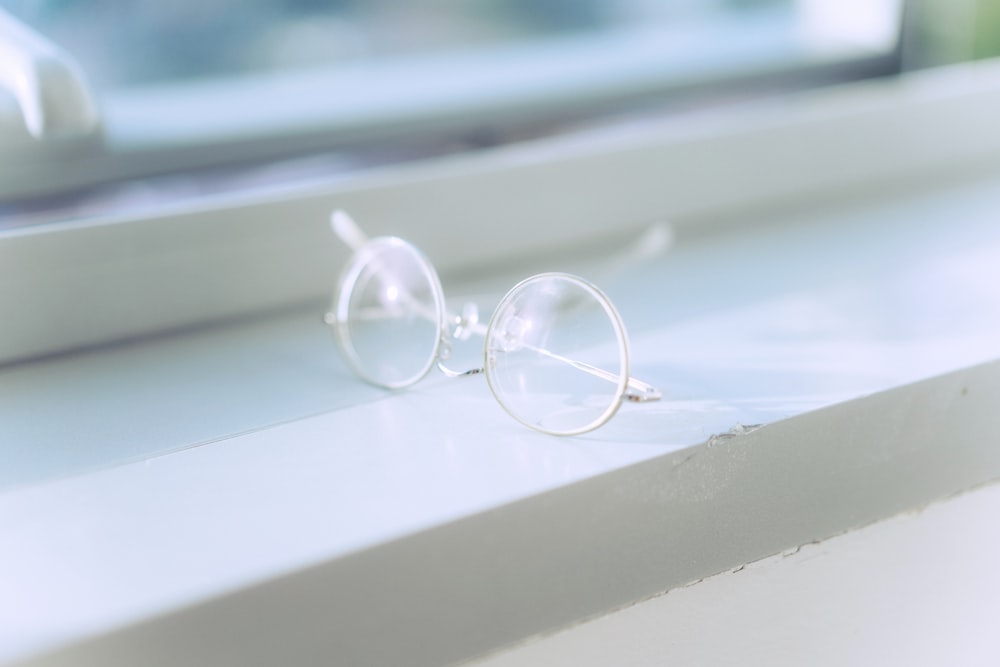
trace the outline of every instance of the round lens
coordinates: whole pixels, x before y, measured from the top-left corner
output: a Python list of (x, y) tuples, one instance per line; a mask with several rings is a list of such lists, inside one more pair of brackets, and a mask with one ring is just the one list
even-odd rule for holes
[(565, 274), (542, 274), (521, 282), (505, 296), (495, 311), (486, 334), (485, 366), (488, 382), (497, 399), (514, 418), (528, 426), (547, 433), (569, 435), (586, 432), (604, 424), (619, 409), (628, 379), (627, 337), (617, 311), (601, 291), (579, 278)]
[(345, 269), (333, 311), (336, 319), (333, 323), (341, 349), (350, 365), (361, 377), (374, 384), (389, 388), (398, 388), (411, 384), (424, 376), (432, 366), (437, 356), (443, 327), (444, 305), (440, 281), (426, 257), (411, 244), (395, 237), (384, 237), (370, 241), (357, 251)]

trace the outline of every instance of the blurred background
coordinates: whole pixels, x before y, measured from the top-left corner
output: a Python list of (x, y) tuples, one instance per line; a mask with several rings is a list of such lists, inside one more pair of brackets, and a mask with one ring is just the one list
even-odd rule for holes
[(342, 177), (364, 168), (483, 148), (590, 127), (702, 110), (834, 83), (881, 77), (1000, 54), (1000, 0), (425, 0), (189, 0), (120, 2), (109, 0), (0, 0), (0, 9), (50, 42), (77, 64), (100, 113), (99, 128), (68, 137), (27, 137), (9, 95), (0, 89), (0, 229), (247, 188), (269, 187)]
[(71, 52), (84, 67), (93, 84), (100, 90), (164, 81), (236, 75), (273, 70), (447, 53), (457, 56), (464, 51), (643, 26), (710, 21), (764, 11), (780, 13), (794, 7), (794, 0), (485, 0), (462, 2), (455, 0), (224, 0), (208, 3), (196, 0), (179, 0), (167, 3), (148, 0), (139, 2), (52, 0), (4, 0), (0, 5)]

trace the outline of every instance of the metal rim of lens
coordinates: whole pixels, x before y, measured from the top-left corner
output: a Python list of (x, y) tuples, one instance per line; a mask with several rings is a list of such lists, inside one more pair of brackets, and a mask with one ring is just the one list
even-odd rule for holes
[[(438, 359), (445, 325), (445, 306), (443, 290), (437, 273), (426, 256), (414, 245), (397, 237), (388, 236), (372, 239), (355, 251), (342, 272), (332, 310), (335, 317), (333, 327), (338, 346), (351, 369), (364, 380), (374, 385), (390, 389), (398, 389), (412, 385), (427, 375)], [(424, 366), (409, 378), (396, 382), (386, 382), (375, 377), (369, 373), (353, 345), (349, 330), (349, 305), (360, 275), (372, 260), (382, 252), (391, 249), (400, 249), (411, 254), (431, 288), (435, 311), (435, 343)]]
[[(557, 272), (550, 272), (535, 275), (523, 280), (509, 290), (494, 310), (487, 328), (484, 343), (484, 352), (483, 365), (487, 383), (496, 400), (510, 416), (523, 425), (540, 432), (552, 435), (572, 436), (589, 432), (606, 424), (617, 412), (623, 402), (630, 376), (629, 367), (629, 346), (627, 334), (621, 317), (611, 301), (600, 289), (588, 281), (572, 274)], [(495, 330), (496, 321), (504, 306), (526, 288), (542, 280), (560, 279), (580, 287), (598, 302), (610, 320), (617, 339), (619, 355), (620, 375), (617, 382), (614, 397), (602, 414), (586, 425), (573, 429), (558, 430), (545, 428), (526, 420), (510, 409), (505, 401), (493, 375), (489, 355), (490, 342)]]

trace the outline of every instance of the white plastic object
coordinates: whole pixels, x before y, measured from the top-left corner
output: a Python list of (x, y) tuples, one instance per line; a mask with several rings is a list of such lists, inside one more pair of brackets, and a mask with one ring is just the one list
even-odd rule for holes
[(7, 13), (0, 9), (0, 87), (9, 90), (17, 102), (23, 116), (26, 128), (32, 137), (42, 140), (85, 136), (94, 133), (99, 125), (99, 112), (93, 95), (78, 64), (64, 51)]

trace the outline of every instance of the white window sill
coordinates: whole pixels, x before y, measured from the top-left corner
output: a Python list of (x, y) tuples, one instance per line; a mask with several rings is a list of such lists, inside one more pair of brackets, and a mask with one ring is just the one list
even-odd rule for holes
[[(836, 201), (813, 186), (807, 199), (743, 212), (744, 224), (711, 235), (688, 232), (665, 258), (599, 279), (621, 311), (633, 339), (633, 374), (662, 387), (667, 400), (646, 406), (625, 406), (611, 424), (587, 437), (560, 439), (527, 432), (494, 405), (482, 378), (435, 379), (389, 397), (348, 377), (319, 318), (323, 306), (287, 304), (284, 313), (0, 368), (0, 445), (5, 463), (0, 494), (0, 591), (0, 665), (57, 649), (32, 664), (196, 662), (213, 650), (219, 664), (272, 664), (322, 652), (347, 660), (440, 664), (462, 660), (730, 568), (920, 506), (1000, 477), (995, 406), (1000, 395), (1000, 230), (994, 225), (1000, 169), (985, 153), (965, 156), (950, 178), (900, 171), (886, 188), (833, 189)], [(506, 278), (490, 275), (476, 287), (494, 296)], [(463, 284), (454, 273), (445, 288), (456, 296)], [(761, 423), (768, 426), (734, 437), (725, 435)], [(539, 231), (551, 243), (559, 230)]]

